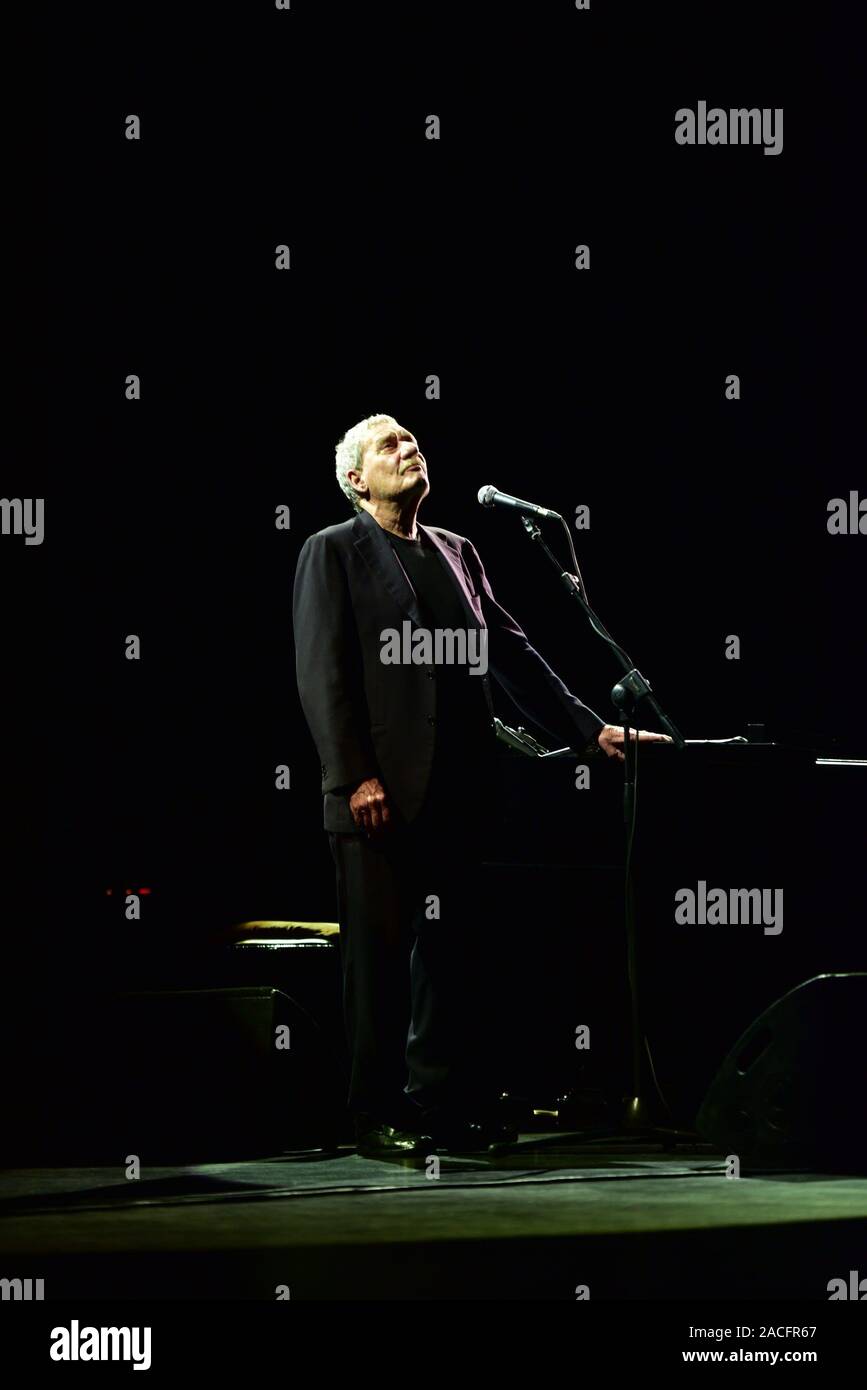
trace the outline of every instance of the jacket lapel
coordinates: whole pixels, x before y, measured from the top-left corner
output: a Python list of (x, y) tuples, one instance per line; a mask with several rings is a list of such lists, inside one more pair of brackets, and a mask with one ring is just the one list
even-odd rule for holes
[(431, 531), (418, 523), (419, 530), (423, 531), (430, 544), (436, 548), (443, 560), (457, 587), (461, 603), (472, 626), (482, 628), (484, 624), (472, 606), (467, 585), (467, 578), (460, 558), (448, 545), (443, 542)]
[[(440, 554), (457, 587), (462, 605), (472, 626), (484, 632), (485, 636), (481, 641), (486, 641), (488, 636), (487, 626), (471, 604), (469, 575), (465, 570), (461, 556), (449, 545), (443, 542), (427, 528), (422, 527), (419, 522), (419, 529), (424, 531), (425, 535)], [(494, 720), (495, 716), (490, 685), (490, 679), (487, 671), (481, 680), (490, 718)]]
[(356, 516), (355, 525), (359, 533), (355, 540), (355, 544), (370, 569), (387, 590), (403, 612), (419, 627), (423, 625), (416, 595), (383, 529), (367, 511), (360, 511)]
[[(358, 533), (354, 542), (371, 571), (384, 586), (403, 612), (419, 627), (423, 626), (415, 592), (384, 531), (369, 513), (362, 510), (356, 515), (355, 526)], [(460, 556), (428, 529), (417, 523), (421, 531), (440, 555), (456, 585), (461, 602), (471, 625), (483, 631), (487, 627), (472, 606), (468, 581)], [(481, 679), (490, 716), (494, 718), (489, 674)]]
[[(359, 533), (355, 540), (355, 544), (368, 565), (398, 605), (412, 620), (416, 626), (422, 626), (422, 619), (415, 592), (384, 530), (367, 511), (360, 511), (354, 521)], [(441, 557), (457, 588), (461, 603), (471, 626), (479, 628), (485, 627), (471, 604), (465, 573), (459, 556), (429, 529), (417, 523), (419, 529)]]

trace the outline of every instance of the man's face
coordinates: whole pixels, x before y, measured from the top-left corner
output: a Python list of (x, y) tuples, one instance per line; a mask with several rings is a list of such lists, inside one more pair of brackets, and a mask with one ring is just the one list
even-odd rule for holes
[(413, 496), (418, 503), (429, 491), (426, 459), (420, 452), (414, 435), (391, 418), (386, 418), (370, 426), (364, 448), (360, 473), (350, 473), (350, 479), (364, 483), (369, 491), (369, 501), (374, 502), (382, 500), (395, 501)]

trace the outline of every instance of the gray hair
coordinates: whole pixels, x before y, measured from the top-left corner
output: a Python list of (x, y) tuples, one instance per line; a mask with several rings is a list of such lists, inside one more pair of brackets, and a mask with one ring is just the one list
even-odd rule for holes
[(357, 492), (348, 480), (348, 473), (353, 470), (359, 471), (361, 467), (363, 451), (369, 427), (381, 420), (394, 420), (390, 414), (374, 414), (359, 422), (346, 432), (337, 444), (335, 452), (337, 482), (356, 512), (362, 510), (360, 500)]

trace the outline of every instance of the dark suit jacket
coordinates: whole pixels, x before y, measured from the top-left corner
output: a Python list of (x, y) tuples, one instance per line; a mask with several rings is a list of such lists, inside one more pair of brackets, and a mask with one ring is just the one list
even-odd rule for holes
[[(347, 796), (366, 777), (379, 776), (398, 812), (411, 822), (424, 803), (436, 737), (436, 668), (414, 664), (384, 664), (380, 658), (383, 629), (401, 629), (406, 618), (423, 627), (416, 595), (384, 531), (369, 512), (362, 510), (351, 519), (324, 529), (306, 539), (299, 556), (294, 585), (293, 614), (298, 688), (303, 709), (320, 757), (325, 829), (354, 831)], [(563, 744), (582, 749), (595, 739), (605, 722), (575, 697), (531, 645), (520, 626), (495, 599), (477, 551), (468, 539), (438, 527), (421, 527), (453, 576), (469, 627), (487, 628), (488, 674), (476, 677), (493, 716), (490, 676), (503, 686), (528, 718)]]

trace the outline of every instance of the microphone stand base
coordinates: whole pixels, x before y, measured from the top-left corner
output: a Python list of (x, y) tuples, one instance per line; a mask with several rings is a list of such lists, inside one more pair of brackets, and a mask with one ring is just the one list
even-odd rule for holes
[(639, 1096), (624, 1097), (620, 1126), (627, 1133), (638, 1131), (649, 1131), (655, 1128), (649, 1106), (645, 1099)]

